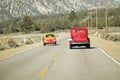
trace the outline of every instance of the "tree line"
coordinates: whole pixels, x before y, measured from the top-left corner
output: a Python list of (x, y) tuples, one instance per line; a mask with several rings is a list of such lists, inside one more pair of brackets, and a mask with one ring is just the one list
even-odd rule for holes
[[(96, 25), (95, 18), (96, 20), (95, 14), (95, 10), (88, 11), (83, 10), (81, 11), (77, 11), (79, 12), (72, 11), (69, 13), (62, 14), (64, 13), (56, 14), (47, 15), (37, 16), (25, 16), (21, 18), (16, 18), (8, 21), (2, 22), (0, 22), (0, 34), (15, 33), (21, 32), (26, 33), (30, 33), (35, 31), (39, 31), (40, 33), (53, 32), (57, 30), (62, 30), (69, 29), (73, 27), (87, 27), (90, 20), (88, 17), (90, 12), (93, 12), (92, 17), (93, 20), (92, 24), (94, 28)], [(120, 8), (116, 8), (114, 9), (109, 9), (108, 19), (109, 25), (109, 27), (115, 27), (120, 26), (120, 16), (119, 11), (120, 13)], [(98, 9), (98, 24), (99, 28), (104, 28), (105, 24), (105, 9)]]
[(52, 14), (48, 16), (49, 15), (35, 16), (24, 16), (23, 18), (19, 18), (11, 20), (5, 22), (1, 22), (0, 25), (0, 33), (2, 34), (11, 33), (15, 32), (13, 33), (21, 32), (26, 33), (30, 33), (34, 31), (38, 31), (42, 33), (51, 32), (58, 30), (62, 30), (71, 28), (72, 26), (70, 25), (77, 26), (76, 24), (78, 23), (77, 16), (75, 12), (73, 10), (69, 15), (67, 14)]

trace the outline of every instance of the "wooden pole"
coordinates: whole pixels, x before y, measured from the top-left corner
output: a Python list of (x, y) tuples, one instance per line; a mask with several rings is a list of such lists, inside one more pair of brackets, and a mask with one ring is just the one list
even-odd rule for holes
[(89, 20), (90, 22), (89, 17), (88, 15), (88, 31), (90, 31), (89, 27), (90, 29), (90, 24)]
[(92, 22), (92, 11), (91, 14), (91, 36), (92, 34), (92, 25), (93, 27)]
[(96, 5), (96, 28), (97, 38), (98, 36), (98, 9)]
[(106, 9), (105, 13), (106, 17), (105, 22), (106, 26), (105, 24), (105, 38), (107, 41), (108, 37), (108, 0), (106, 0), (106, 6), (105, 11)]

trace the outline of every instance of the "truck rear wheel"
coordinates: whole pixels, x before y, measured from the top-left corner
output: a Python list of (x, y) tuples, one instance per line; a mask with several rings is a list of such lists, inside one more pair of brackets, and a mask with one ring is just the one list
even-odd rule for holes
[(43, 43), (44, 46), (47, 44)]
[(57, 45), (56, 41), (54, 45)]
[(69, 48), (72, 49), (73, 48), (70, 44)]
[(86, 48), (90, 48), (90, 44), (88, 44), (87, 43)]

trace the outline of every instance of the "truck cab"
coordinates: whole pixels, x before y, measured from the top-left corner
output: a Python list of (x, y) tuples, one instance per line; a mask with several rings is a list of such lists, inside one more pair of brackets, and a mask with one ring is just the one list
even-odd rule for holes
[(88, 32), (87, 28), (83, 28), (79, 27), (80, 28), (72, 28), (70, 31), (70, 35), (71, 39), (69, 39), (69, 43), (70, 49), (71, 49), (76, 46), (86, 46), (86, 48), (90, 48), (90, 39), (88, 37)]

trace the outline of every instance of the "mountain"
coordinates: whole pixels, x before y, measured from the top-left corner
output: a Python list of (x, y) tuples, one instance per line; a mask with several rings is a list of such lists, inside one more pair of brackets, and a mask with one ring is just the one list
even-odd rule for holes
[[(60, 13), (62, 13), (69, 12), (73, 10), (76, 11), (82, 10), (86, 10), (95, 8), (96, 4), (99, 8), (104, 8), (105, 6), (105, 0), (0, 0), (0, 21), (4, 21), (12, 18), (21, 17), (27, 15), (32, 15), (34, 16), (44, 14)], [(108, 0), (109, 2), (109, 7), (112, 8), (118, 7), (120, 6), (120, 2), (115, 0)]]

